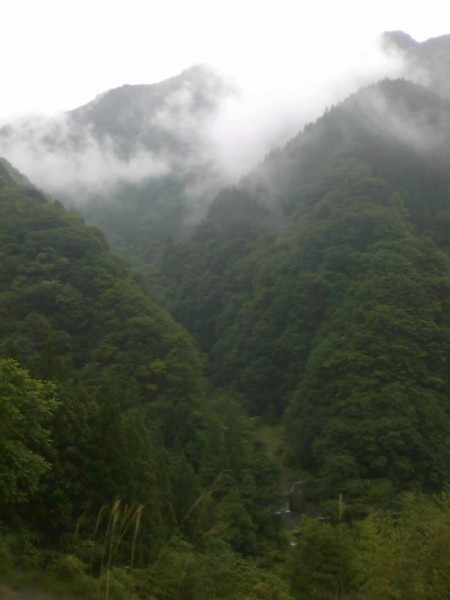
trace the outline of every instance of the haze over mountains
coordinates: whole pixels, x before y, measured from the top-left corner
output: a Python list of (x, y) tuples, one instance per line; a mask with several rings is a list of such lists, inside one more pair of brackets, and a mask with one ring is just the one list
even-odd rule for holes
[[(89, 221), (102, 227), (109, 233), (110, 239), (123, 248), (137, 244), (136, 238), (146, 237), (150, 233), (159, 240), (181, 235), (185, 227), (200, 221), (220, 188), (235, 181), (236, 173), (245, 174), (243, 167), (251, 165), (251, 156), (257, 159), (273, 149), (273, 143), (291, 137), (302, 122), (285, 121), (283, 115), (279, 115), (280, 129), (272, 122), (273, 134), (262, 136), (257, 132), (267, 126), (262, 123), (246, 133), (247, 139), (237, 136), (234, 151), (225, 128), (236, 129), (227, 112), (230, 102), (239, 101), (237, 90), (209, 68), (199, 65), (167, 81), (150, 85), (127, 85), (105, 92), (86, 105), (54, 118), (25, 119), (3, 127), (0, 131), (0, 152), (42, 189), (59, 198), (68, 205), (78, 207)], [(404, 74), (410, 79), (423, 83), (428, 81), (434, 91), (445, 94), (448, 90), (446, 71), (448, 56), (445, 51), (446, 36), (418, 45), (406, 34), (394, 32), (385, 34), (385, 43), (390, 49), (391, 61), (388, 73)], [(230, 171), (225, 162), (232, 152), (241, 157), (241, 166)], [(124, 212), (129, 215), (128, 226), (122, 226)], [(257, 147), (252, 144), (249, 136), (259, 140)], [(242, 156), (242, 148), (247, 148), (247, 156)], [(371, 75), (369, 71), (365, 82), (370, 82)], [(405, 123), (404, 135), (411, 124)]]
[[(448, 597), (450, 513), (445, 487), (450, 483), (450, 102), (447, 85), (448, 35), (419, 44), (400, 31), (384, 34), (398, 78), (369, 81), (299, 130), (297, 126), (260, 160), (233, 177), (221, 161), (219, 122), (235, 90), (203, 65), (155, 85), (122, 86), (61, 117), (14, 122), (0, 130), (0, 153), (13, 162), (0, 161), (0, 398), (5, 417), (0, 424), (0, 557), (0, 577), (30, 572), (30, 582), (52, 581), (66, 598), (217, 600), (380, 599), (443, 600)], [(277, 506), (292, 484), (290, 526), (286, 531)], [(134, 270), (110, 252), (105, 236), (115, 251), (139, 268)], [(78, 209), (92, 227), (63, 205)]]
[(448, 79), (448, 75), (450, 67), (450, 35), (445, 35), (429, 39), (423, 42), (417, 42), (406, 33), (398, 31), (384, 33), (384, 43), (387, 50), (398, 51), (405, 61), (404, 76), (431, 89), (437, 93), (446, 97), (450, 97), (450, 85)]
[[(197, 221), (202, 217), (207, 203), (224, 182), (215, 159), (214, 147), (208, 133), (224, 99), (232, 91), (208, 67), (198, 66), (160, 84), (125, 86), (101, 94), (89, 104), (53, 119), (26, 120), (1, 129), (2, 153), (23, 170), (39, 187), (85, 212), (90, 221), (107, 229), (113, 238), (116, 234), (135, 237), (144, 220), (148, 220), (148, 230), (159, 236), (177, 235), (182, 224)], [(123, 228), (122, 217), (124, 211), (135, 218), (133, 225)]]
[(105, 92), (86, 105), (54, 118), (37, 118), (23, 121), (1, 128), (2, 147), (11, 159), (32, 170), (37, 183), (56, 193), (60, 192), (81, 204), (92, 193), (109, 191), (122, 182), (138, 183), (149, 178), (162, 176), (173, 171), (191, 171), (206, 163), (209, 150), (206, 132), (209, 121), (213, 119), (218, 110), (220, 102), (227, 94), (226, 86), (209, 68), (198, 66), (160, 84), (125, 86)]

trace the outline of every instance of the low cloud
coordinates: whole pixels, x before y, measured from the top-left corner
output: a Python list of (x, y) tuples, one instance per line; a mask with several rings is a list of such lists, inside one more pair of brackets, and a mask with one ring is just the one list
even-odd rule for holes
[(144, 178), (165, 176), (171, 169), (170, 161), (166, 157), (153, 153), (142, 147), (129, 159), (120, 158), (116, 150), (113, 140), (106, 138), (100, 142), (87, 131), (75, 131), (66, 114), (53, 118), (35, 118), (15, 123), (4, 132), (0, 139), (0, 151), (9, 161), (20, 169), (35, 185), (56, 196), (67, 197), (76, 202), (82, 203), (92, 194), (101, 194), (107, 196), (120, 183), (141, 182)]
[[(365, 95), (365, 114), (368, 125), (373, 126), (376, 131), (382, 131), (391, 137), (420, 154), (439, 159), (439, 153), (444, 151), (448, 155), (448, 143), (450, 115), (450, 105), (433, 96), (428, 97), (428, 91), (412, 86), (406, 97), (404, 91), (393, 99), (386, 93), (386, 89), (382, 87), (369, 89)], [(426, 97), (421, 99), (421, 95)], [(437, 104), (441, 104), (440, 109)]]
[(217, 154), (217, 159), (227, 176), (235, 179), (245, 174), (269, 152), (276, 147), (284, 144), (304, 127), (306, 123), (314, 121), (322, 115), (326, 108), (336, 104), (361, 87), (387, 77), (397, 78), (404, 70), (404, 58), (399, 54), (387, 54), (383, 48), (381, 37), (377, 35), (346, 40), (341, 37), (336, 37), (334, 46), (331, 39), (324, 43), (319, 37), (309, 52), (287, 56), (285, 61), (267, 65), (265, 69), (252, 72), (250, 66), (237, 68), (234, 77), (236, 93), (227, 98), (219, 115), (210, 132)]
[[(94, 118), (109, 94), (103, 94), (85, 107), (51, 118), (27, 118), (0, 130), (0, 152), (18, 168), (36, 185), (56, 196), (81, 205), (94, 195), (109, 199), (120, 184), (132, 184), (169, 175), (184, 176), (192, 172), (197, 174), (185, 189), (192, 215), (203, 215), (216, 190), (222, 185), (235, 182), (263, 159), (265, 155), (297, 134), (305, 125), (319, 117), (326, 108), (342, 100), (360, 87), (387, 76), (395, 76), (402, 72), (403, 64), (400, 56), (387, 56), (377, 39), (362, 38), (345, 42), (337, 38), (335, 47), (318, 39), (308, 54), (286, 57), (285, 61), (254, 67), (244, 60), (234, 70), (225, 67), (223, 79), (206, 67), (196, 67), (187, 71), (176, 85), (169, 80), (161, 84), (161, 91), (150, 97), (147, 88), (156, 86), (126, 86), (116, 89), (110, 99), (109, 130), (103, 132)], [(133, 95), (133, 104), (127, 105), (127, 94)]]

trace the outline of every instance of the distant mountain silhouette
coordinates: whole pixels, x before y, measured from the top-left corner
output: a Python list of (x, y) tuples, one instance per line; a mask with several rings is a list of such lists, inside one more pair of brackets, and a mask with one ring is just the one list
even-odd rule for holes
[(450, 97), (450, 35), (448, 34), (429, 39), (423, 42), (417, 42), (409, 35), (401, 31), (393, 31), (384, 33), (384, 42), (387, 49), (398, 51), (405, 61), (405, 77), (428, 87), (443, 96)]

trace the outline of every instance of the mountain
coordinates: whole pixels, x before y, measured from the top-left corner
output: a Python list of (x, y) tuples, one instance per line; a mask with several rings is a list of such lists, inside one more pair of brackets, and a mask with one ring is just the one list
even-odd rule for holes
[[(446, 37), (419, 43), (397, 31), (384, 37), (404, 57), (405, 79), (379, 81), (352, 94), (267, 157), (235, 186), (219, 186), (204, 130), (227, 90), (202, 66), (155, 86), (123, 86), (56, 120), (25, 123), (2, 129), (2, 144), (41, 165), (67, 204), (83, 197), (85, 215), (101, 224), (116, 248), (146, 270), (140, 274), (111, 253), (104, 233), (37, 189), (5, 159), (0, 163), (0, 578), (26, 572), (32, 584), (54, 578), (67, 598), (169, 598), (187, 600), (269, 598), (447, 598), (449, 586), (448, 562), (450, 454), (450, 101), (442, 77), (449, 54)], [(278, 470), (287, 489), (289, 509), (279, 509)], [(196, 199), (200, 211), (189, 212)], [(279, 533), (282, 522), (292, 528)]]
[(172, 78), (153, 85), (127, 85), (102, 93), (93, 101), (68, 113), (69, 125), (71, 136), (70, 141), (76, 145), (78, 136), (89, 134), (100, 143), (112, 142), (119, 156), (129, 159), (143, 149), (160, 153), (173, 153), (175, 158), (197, 151), (205, 141), (202, 137), (202, 126), (206, 120), (212, 117), (227, 90), (223, 81), (210, 69), (204, 66), (195, 66)]
[[(352, 491), (355, 503), (372, 480), (397, 492), (415, 485), (436, 490), (445, 478), (441, 444), (448, 427), (444, 351), (447, 341), (447, 308), (444, 297), (447, 284), (450, 111), (449, 99), (430, 88), (407, 80), (381, 81), (358, 91), (276, 150), (237, 185), (214, 192), (219, 186), (208, 163), (203, 126), (212, 118), (226, 90), (212, 73), (200, 66), (166, 82), (149, 86), (126, 86), (103, 94), (94, 101), (66, 115), (64, 123), (2, 130), (5, 144), (17, 137), (29, 148), (33, 135), (50, 150), (65, 149), (72, 163), (74, 156), (89, 162), (96, 186), (84, 179), (88, 189), (83, 212), (91, 222), (100, 224), (119, 251), (147, 270), (152, 265), (151, 292), (193, 336), (208, 359), (209, 373), (217, 385), (242, 393), (248, 411), (267, 420), (289, 417), (289, 447), (293, 464), (328, 482), (328, 491), (335, 488), (333, 474)], [(436, 417), (443, 428), (433, 434), (438, 443), (429, 454), (404, 438), (400, 444), (407, 454), (393, 454), (379, 469), (373, 456), (355, 457), (369, 428), (354, 427), (355, 437), (342, 460), (353, 476), (348, 479), (329, 461), (340, 435), (335, 429), (353, 428), (347, 422), (336, 424), (339, 396), (351, 398), (351, 377), (345, 378), (338, 368), (321, 378), (322, 363), (338, 365), (339, 343), (348, 350), (347, 357), (364, 355), (360, 371), (345, 363), (346, 372), (353, 374), (359, 403), (365, 379), (372, 380), (371, 366), (382, 356), (393, 366), (389, 377), (381, 364), (382, 380), (373, 383), (367, 402), (383, 412), (375, 387), (394, 386), (399, 398), (431, 394), (427, 441)], [(428, 80), (435, 83), (448, 55), (446, 36), (420, 44), (401, 32), (386, 33), (384, 40), (407, 56), (406, 69), (428, 71)], [(388, 336), (371, 326), (389, 318), (391, 308), (398, 315), (398, 334), (411, 351), (409, 368), (396, 361)], [(437, 327), (434, 344), (420, 356), (418, 336), (408, 329), (407, 314), (423, 311), (421, 338), (425, 339)], [(422, 300), (411, 307), (391, 284), (395, 272), (405, 270), (404, 289)], [(417, 440), (423, 439), (416, 422), (428, 422), (417, 406), (406, 403), (403, 408), (416, 414), (407, 421)], [(208, 212), (198, 227), (195, 221), (188, 197)], [(380, 345), (365, 357), (369, 330)], [(392, 273), (383, 276), (381, 259), (386, 253)], [(367, 285), (380, 301), (377, 305), (362, 291)], [(414, 452), (425, 455), (416, 470), (412, 465)], [(389, 307), (388, 314), (377, 317), (378, 304)], [(152, 172), (141, 178), (141, 159)], [(401, 372), (405, 371), (414, 391), (409, 392)], [(361, 312), (353, 302), (360, 297)], [(109, 181), (113, 171), (117, 182)], [(352, 313), (360, 315), (354, 324)]]
[(86, 105), (54, 118), (40, 118), (24, 120), (3, 127), (0, 131), (0, 152), (23, 171), (42, 189), (81, 211), (89, 222), (102, 228), (114, 246), (130, 257), (140, 255), (151, 260), (161, 241), (180, 236), (191, 223), (200, 220), (210, 196), (216, 194), (222, 183), (210, 145), (208, 130), (222, 102), (231, 91), (212, 70), (202, 66), (196, 66), (171, 79), (152, 85), (127, 85), (105, 92)]
[(98, 144), (105, 152), (112, 150), (117, 157), (124, 160), (130, 160), (143, 151), (171, 154), (174, 160), (183, 158), (183, 154), (200, 152), (200, 146), (206, 142), (202, 136), (202, 128), (208, 119), (213, 118), (221, 99), (230, 91), (222, 80), (208, 67), (199, 65), (191, 68), (172, 78), (156, 84), (144, 85), (127, 85), (101, 93), (92, 102), (63, 114), (60, 118), (25, 119), (2, 127), (1, 134), (5, 145), (16, 136), (41, 144), (43, 148), (53, 152), (63, 147), (67, 152), (87, 150), (92, 143)]
[(332, 109), (266, 160), (236, 187), (218, 195), (207, 216), (190, 240), (166, 249), (154, 278), (174, 316), (192, 333), (210, 359), (210, 370), (217, 384), (232, 387), (247, 397), (249, 410), (268, 419), (285, 417), (292, 463), (319, 480), (323, 499), (341, 490), (357, 514), (363, 505), (408, 489), (438, 490), (449, 478), (450, 407), (448, 393), (448, 345), (450, 341), (450, 307), (448, 303), (450, 268), (448, 226), (450, 187), (450, 102), (427, 89), (405, 80), (383, 81), (365, 88)]
[[(162, 244), (180, 239), (190, 234), (194, 225), (202, 219), (215, 196), (229, 182), (218, 164), (218, 153), (211, 140), (210, 133), (226, 98), (232, 93), (230, 87), (211, 69), (201, 65), (192, 68), (171, 79), (150, 85), (127, 85), (102, 93), (91, 102), (56, 118), (27, 120), (10, 124), (0, 129), (0, 152), (25, 173), (42, 189), (60, 199), (66, 205), (80, 210), (89, 223), (101, 227), (114, 249), (144, 269), (159, 257)], [(419, 43), (403, 32), (388, 32), (383, 36), (386, 50), (402, 57), (402, 72), (405, 77), (445, 96), (449, 92), (446, 74), (449, 66), (448, 35)]]
[(450, 67), (450, 35), (444, 35), (421, 42), (417, 42), (409, 35), (401, 31), (391, 31), (384, 34), (384, 45), (387, 50), (399, 53), (405, 63), (405, 76), (410, 79), (426, 86), (442, 96), (450, 97), (450, 86), (448, 80), (448, 74)]
[[(255, 584), (268, 577), (244, 558), (258, 556), (266, 543), (277, 543), (278, 527), (271, 505), (276, 495), (277, 470), (254, 436), (252, 422), (245, 416), (236, 398), (213, 389), (203, 375), (203, 359), (189, 334), (147, 296), (141, 279), (110, 251), (103, 234), (57, 202), (50, 201), (3, 159), (0, 163), (0, 431), (0, 527), (2, 531), (0, 578), (12, 568), (17, 577), (33, 568), (36, 574), (51, 573), (62, 581), (79, 581), (82, 597), (94, 597), (107, 576), (126, 598), (135, 597), (131, 587), (137, 584), (129, 565), (147, 569), (147, 595), (159, 589), (162, 596), (172, 597), (171, 586), (178, 589), (181, 580), (173, 564), (189, 560), (205, 571), (220, 563), (221, 575), (213, 585), (214, 590), (234, 588), (236, 565), (249, 575), (236, 591), (237, 599), (249, 594)], [(267, 579), (269, 590), (282, 584)]]

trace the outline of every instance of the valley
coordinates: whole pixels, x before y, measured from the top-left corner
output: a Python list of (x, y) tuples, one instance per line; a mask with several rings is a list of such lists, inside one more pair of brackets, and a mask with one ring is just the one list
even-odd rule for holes
[(207, 67), (195, 67), (158, 84), (120, 87), (61, 117), (13, 122), (0, 131), (0, 338), (0, 598), (78, 600), (310, 600), (447, 599), (449, 590), (450, 480), (450, 98), (447, 79), (450, 50), (447, 36), (419, 43), (402, 32), (389, 32), (384, 42), (403, 57), (404, 77), (371, 82), (327, 110), (236, 181), (223, 171), (209, 131), (230, 91), (225, 82)]

